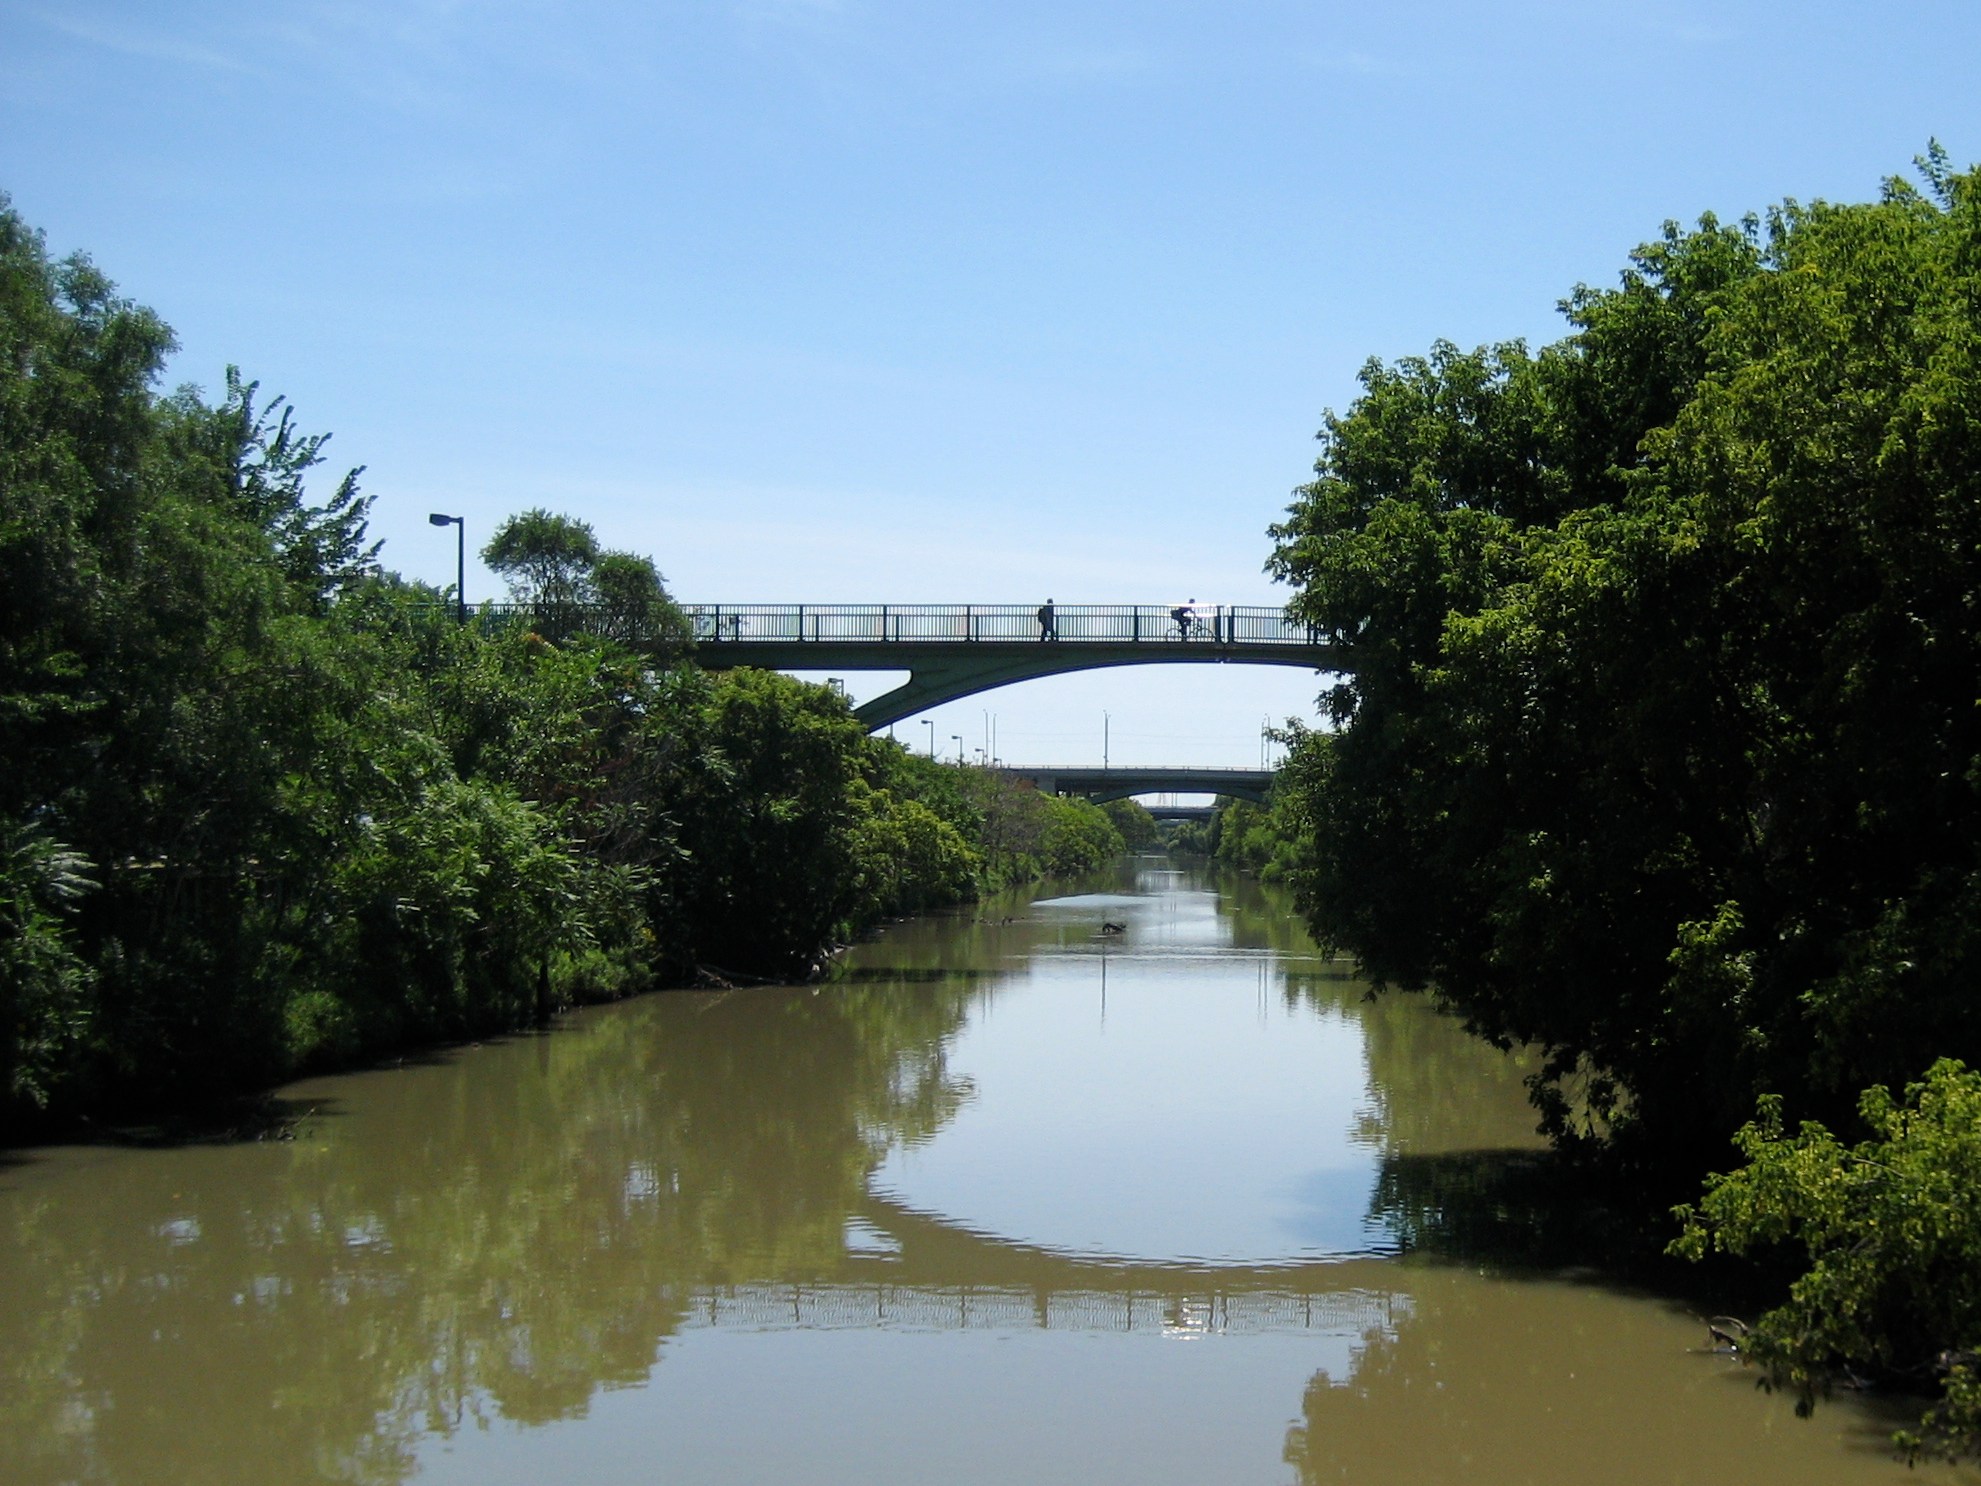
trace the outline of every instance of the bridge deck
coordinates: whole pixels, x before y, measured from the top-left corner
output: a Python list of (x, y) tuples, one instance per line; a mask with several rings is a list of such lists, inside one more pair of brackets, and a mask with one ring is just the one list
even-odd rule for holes
[(883, 645), (1006, 642), (1058, 643), (1317, 647), (1318, 635), (1276, 607), (1212, 605), (1100, 605), (862, 604), (840, 605), (772, 604), (712, 605), (681, 605), (700, 645), (850, 642)]
[[(694, 659), (708, 669), (748, 666), (779, 670), (909, 671), (909, 682), (860, 705), (855, 712), (869, 728), (879, 728), (948, 702), (1011, 683), (1069, 671), (1149, 663), (1242, 663), (1288, 665), (1319, 671), (1344, 669), (1339, 652), (1281, 608), (1231, 605), (693, 604), (679, 606), (691, 630)], [(603, 605), (480, 605), (484, 618), (555, 626), (557, 633), (586, 631), (618, 638), (632, 645), (679, 641), (679, 631), (651, 616), (630, 616)]]
[(1099, 801), (1156, 793), (1212, 794), (1261, 801), (1274, 780), (1274, 770), (1262, 768), (1167, 766), (1140, 766), (1004, 765), (1001, 771), (1010, 777), (1031, 780), (1041, 792), (1083, 795)]
[(1216, 605), (976, 605), (683, 605), (694, 631), (696, 661), (712, 669), (746, 664), (786, 670), (907, 670), (909, 682), (858, 707), (860, 719), (877, 728), (951, 701), (1013, 682), (1075, 670), (1149, 663), (1264, 663), (1327, 670), (1341, 667), (1336, 651), (1280, 608)]

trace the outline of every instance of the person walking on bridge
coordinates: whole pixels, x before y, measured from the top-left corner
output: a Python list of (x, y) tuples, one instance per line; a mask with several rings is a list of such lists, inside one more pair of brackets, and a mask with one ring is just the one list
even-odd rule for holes
[(1038, 610), (1036, 615), (1040, 630), (1038, 638), (1041, 642), (1057, 639), (1054, 600), (1049, 598)]

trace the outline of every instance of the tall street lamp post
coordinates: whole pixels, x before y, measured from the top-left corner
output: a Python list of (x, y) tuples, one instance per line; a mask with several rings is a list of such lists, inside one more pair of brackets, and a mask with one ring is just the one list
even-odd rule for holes
[(461, 622), (465, 623), (467, 618), (467, 606), (465, 596), (465, 523), (463, 517), (430, 512), (429, 519), (430, 524), (437, 527), (444, 527), (451, 524), (457, 528), (457, 599), (458, 615)]
[(923, 725), (929, 729), (928, 757), (932, 760), (936, 757), (935, 744), (935, 735), (936, 725), (932, 719), (923, 719)]

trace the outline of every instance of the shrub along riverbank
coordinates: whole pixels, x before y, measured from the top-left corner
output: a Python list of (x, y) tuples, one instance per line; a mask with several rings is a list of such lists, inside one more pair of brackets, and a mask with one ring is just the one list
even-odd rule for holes
[(868, 736), (836, 692), (760, 671), (706, 674), (679, 658), (680, 623), (649, 560), (601, 550), (584, 524), (535, 510), (506, 522), (485, 553), (538, 622), (461, 623), (451, 599), (380, 570), (356, 471), (313, 497), (324, 442), (231, 373), (220, 401), (154, 388), (172, 335), (82, 259), (50, 262), (39, 238), (0, 201), (0, 703), (0, 1109), (13, 1136), (84, 1117), (157, 1116), (414, 1044), (483, 1035), (536, 1021), (560, 1004), (715, 976), (798, 977), (875, 919), (968, 898), (983, 884), (1090, 867), (1122, 851), (1122, 836), (1096, 806), (1041, 797), (985, 771), (945, 767)]
[[(1680, 1178), (1746, 1160), (1689, 1218), (1685, 1250), (1801, 1251), (1807, 1268), (1791, 1302), (1762, 1321), (1752, 1349), (1809, 1398), (1837, 1370), (1944, 1391), (1926, 1443), (1973, 1453), (1981, 1436), (1981, 1084), (1958, 1064), (1981, 1061), (1981, 272), (1981, 175), (1955, 172), (1937, 150), (1921, 164), (1924, 190), (1894, 180), (1871, 205), (1788, 204), (1733, 227), (1708, 219), (1636, 250), (1616, 289), (1576, 288), (1563, 304), (1573, 333), (1534, 354), (1519, 342), (1367, 366), (1360, 399), (1323, 427), (1317, 473), (1276, 533), (1275, 572), (1298, 587), (1293, 611), (1344, 652), (1354, 671), (1328, 698), (1333, 730), (1295, 741), (1268, 830), (1246, 851), (1283, 861), (1314, 929), (1389, 987), (1431, 988), (1485, 1037), (1544, 1050), (1534, 1095), (1560, 1141), (1603, 1139), (1615, 1156)], [(1260, 824), (1227, 814), (1225, 836), (1244, 841)]]

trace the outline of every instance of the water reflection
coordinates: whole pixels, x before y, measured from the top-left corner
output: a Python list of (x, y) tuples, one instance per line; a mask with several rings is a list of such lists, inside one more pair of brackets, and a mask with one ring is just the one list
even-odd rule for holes
[(439, 1067), (304, 1085), (294, 1097), (315, 1107), (293, 1143), (156, 1152), (66, 1151), (9, 1174), (0, 1195), (0, 1353), (7, 1371), (0, 1477), (12, 1481), (156, 1478), (397, 1480), (410, 1473), (418, 1438), (480, 1416), (535, 1422), (581, 1414), (597, 1389), (641, 1382), (699, 1286), (832, 1277), (847, 1258), (842, 1228), (880, 1151), (938, 1128), (967, 1093), (944, 1074), (942, 1044), (962, 1016), (969, 990), (927, 987), (910, 994), (774, 992), (668, 998), (582, 1018), (578, 1030), (469, 1051)]
[[(295, 1140), (161, 1151), (40, 1151), (0, 1174), (0, 1480), (142, 1481), (652, 1480), (657, 1460), (683, 1480), (908, 1480), (1431, 1479), (1468, 1451), (1496, 1480), (1585, 1469), (1634, 1479), (1593, 1436), (1642, 1415), (1713, 1420), (1726, 1461), (1763, 1475), (1772, 1449), (1744, 1383), (1691, 1356), (1684, 1318), (1589, 1286), (1487, 1282), (1468, 1270), (1373, 1258), (1399, 1249), (1458, 1254), (1505, 1192), (1463, 1201), (1487, 1151), (1532, 1149), (1518, 1067), (1406, 1000), (1370, 1002), (1255, 884), (1171, 876), (1144, 863), (1041, 903), (1016, 895), (946, 918), (893, 925), (828, 987), (664, 996), (581, 1015), (555, 1034), (460, 1051), (429, 1066), (298, 1085)], [(1885, 1457), (1807, 1429), (1783, 1437), (1809, 1479), (1864, 1479)], [(1604, 1421), (1557, 1428), (1555, 1408), (1596, 1411)], [(1693, 1479), (1673, 1458), (1655, 1479)]]
[[(1753, 1376), (1728, 1362), (1685, 1350), (1700, 1329), (1691, 1317), (1670, 1306), (1568, 1281), (1485, 1284), (1463, 1267), (1415, 1266), (1404, 1277), (1411, 1304), (1405, 1323), (1368, 1331), (1345, 1368), (1318, 1371), (1305, 1390), (1300, 1420), (1286, 1435), (1285, 1457), (1302, 1483), (1469, 1483), (1585, 1479), (1652, 1482), (1920, 1480), (1890, 1458), (1890, 1418), (1842, 1405), (1799, 1421), (1788, 1398), (1757, 1394)], [(1973, 1479), (1938, 1467), (1924, 1479)]]
[(1249, 879), (1216, 880), (1162, 867), (1034, 902), (1012, 927), (1025, 927), (1028, 949), (960, 1032), (949, 1055), (975, 1093), (930, 1149), (897, 1148), (875, 1173), (875, 1187), (914, 1207), (1009, 1242), (1124, 1263), (1291, 1264), (1395, 1252), (1403, 1235), (1372, 1200), (1384, 1156), (1401, 1151), (1535, 1144), (1517, 1065), (1409, 1000), (1366, 1003), (1366, 988), (1317, 953), (1290, 916)]

